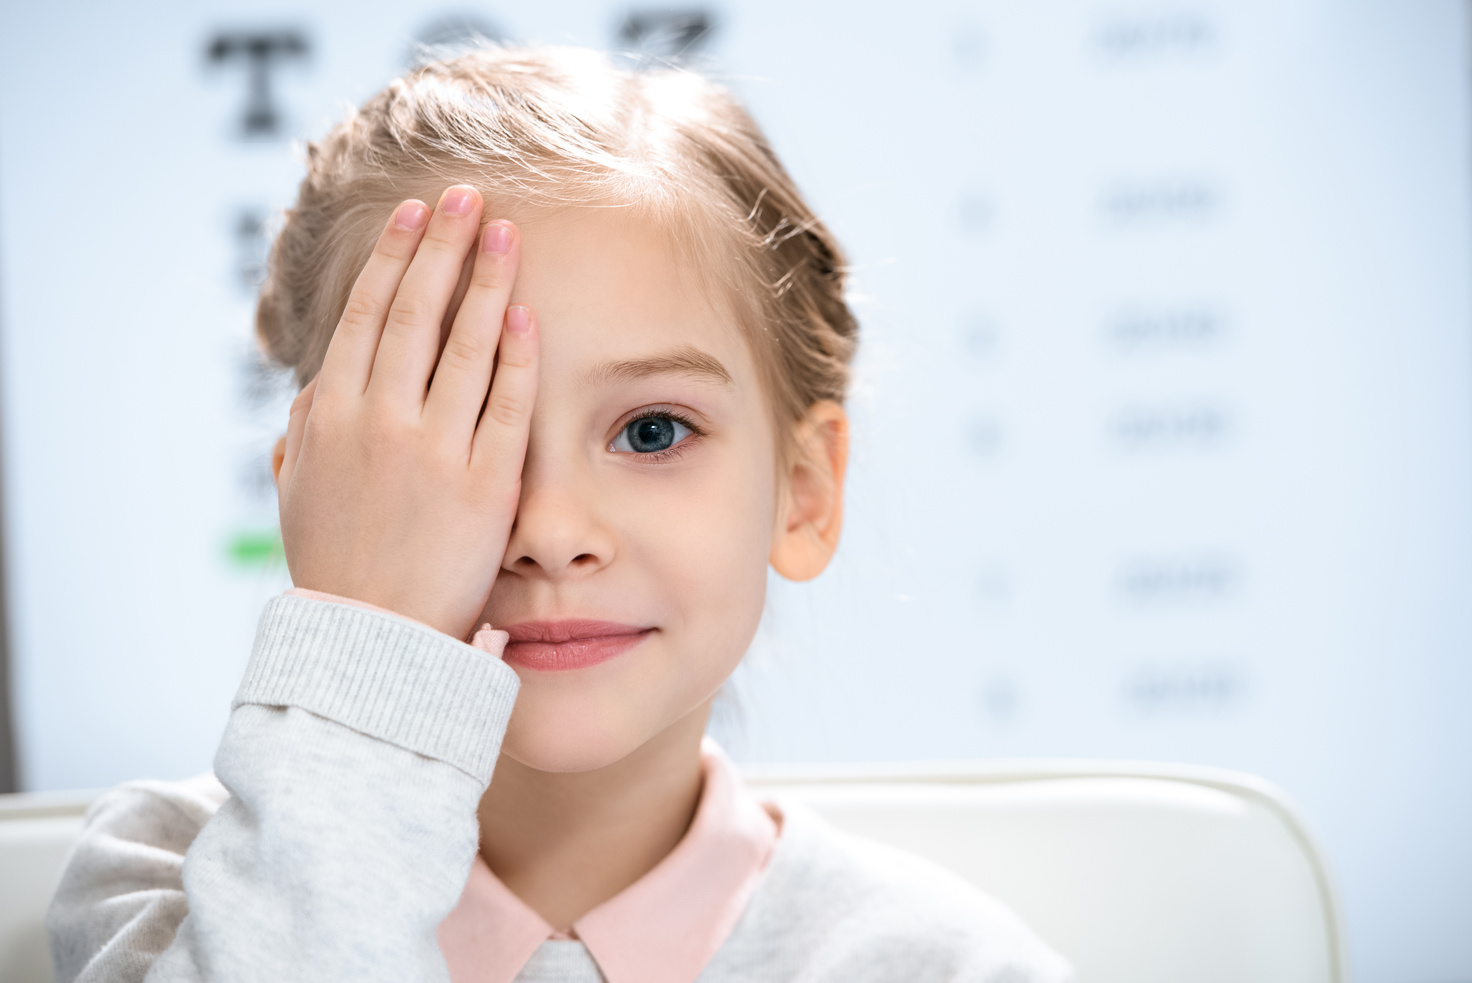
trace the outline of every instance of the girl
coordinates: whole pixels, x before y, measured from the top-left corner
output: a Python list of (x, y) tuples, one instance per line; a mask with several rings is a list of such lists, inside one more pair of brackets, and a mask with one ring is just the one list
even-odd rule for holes
[(842, 404), (856, 335), (838, 246), (805, 204), (752, 121), (721, 88), (683, 71), (622, 72), (592, 52), (488, 48), (411, 71), (308, 150), (308, 175), (275, 247), (257, 318), (264, 346), (303, 383), (276, 459), (283, 542), (295, 588), (268, 604), (210, 777), (185, 783), (134, 782), (97, 801), (48, 915), (61, 980), (599, 981), (1058, 981), (1068, 970), (1007, 911), (940, 869), (834, 830), (796, 804), (756, 803), (704, 731), (712, 698), (747, 650), (762, 610), (767, 565), (799, 581), (822, 572), (838, 542), (848, 433)]

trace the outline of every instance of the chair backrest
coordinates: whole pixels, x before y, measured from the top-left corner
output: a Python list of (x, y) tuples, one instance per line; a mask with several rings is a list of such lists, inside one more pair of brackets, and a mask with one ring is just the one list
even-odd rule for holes
[(1052, 761), (869, 767), (791, 767), (746, 769), (747, 782), (761, 798), (797, 798), (840, 828), (919, 854), (948, 867), (1017, 911), (1043, 939), (1073, 962), (1080, 983), (1343, 983), (1347, 979), (1336, 895), (1320, 852), (1279, 791), (1252, 776), (1188, 766)]
[[(799, 799), (841, 828), (920, 854), (948, 867), (1011, 906), (1047, 941), (1074, 962), (1080, 983), (1343, 983), (1346, 979), (1336, 898), (1319, 851), (1278, 791), (1251, 776), (1182, 766), (1027, 761), (1023, 762), (865, 767), (814, 766), (746, 769), (746, 780), (760, 797)], [(77, 794), (0, 796), (0, 978), (10, 983), (49, 983), (52, 976), (42, 917), (92, 793)]]
[(10, 983), (50, 983), (53, 977), (49, 948), (43, 922), (45, 910), (59, 880), (68, 851), (82, 828), (83, 815), (95, 792), (59, 794), (0, 795), (0, 979)]

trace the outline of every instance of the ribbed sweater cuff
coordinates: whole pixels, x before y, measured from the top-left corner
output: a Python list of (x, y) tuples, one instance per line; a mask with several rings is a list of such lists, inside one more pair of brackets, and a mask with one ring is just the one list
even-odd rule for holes
[(519, 685), (517, 674), (496, 657), (418, 623), (383, 612), (284, 594), (269, 601), (261, 616), (252, 656), (231, 709), (244, 704), (297, 707), (411, 751), (449, 763), (484, 784), (489, 784)]

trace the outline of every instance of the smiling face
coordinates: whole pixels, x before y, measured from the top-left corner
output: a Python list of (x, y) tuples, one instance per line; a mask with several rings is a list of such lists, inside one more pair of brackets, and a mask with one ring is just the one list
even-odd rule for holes
[[(616, 762), (677, 721), (704, 708), (741, 659), (760, 621), (774, 531), (782, 525), (775, 428), (755, 361), (738, 323), (702, 290), (674, 256), (667, 234), (619, 209), (581, 209), (517, 218), (524, 238), (521, 266), (512, 300), (536, 310), (542, 345), (539, 382), (518, 512), (499, 575), (484, 612), (484, 620), (513, 632), (506, 656), (523, 683), (502, 752), (540, 771), (582, 771)], [(602, 633), (604, 640), (551, 646), (569, 636)], [(621, 627), (568, 625), (579, 621), (608, 622)]]

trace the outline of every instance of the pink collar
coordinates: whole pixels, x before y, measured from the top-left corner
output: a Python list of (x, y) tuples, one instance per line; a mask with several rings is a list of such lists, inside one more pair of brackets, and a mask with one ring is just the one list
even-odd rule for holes
[[(703, 790), (690, 828), (671, 853), (640, 879), (574, 922), (573, 930), (610, 983), (692, 983), (725, 940), (739, 918), (775, 846), (779, 828), (765, 808), (746, 791), (725, 753), (708, 737), (701, 742)], [(544, 940), (558, 937), (550, 925), (507, 888), (477, 854), (460, 901), (439, 926), (438, 937), (453, 983), (510, 983)]]

